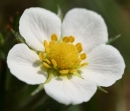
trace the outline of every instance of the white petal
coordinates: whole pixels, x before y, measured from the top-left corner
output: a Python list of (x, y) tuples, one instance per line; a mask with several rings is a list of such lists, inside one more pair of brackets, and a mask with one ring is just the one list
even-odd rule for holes
[(54, 13), (42, 8), (28, 8), (30, 9), (26, 9), (20, 19), (20, 25), (19, 27), (20, 33), (24, 38), (29, 46), (39, 51), (43, 51), (44, 50), (43, 45), (43, 41), (45, 40), (49, 40), (49, 38), (50, 38), (52, 34), (58, 34), (56, 35), (60, 37), (61, 33), (61, 21), (59, 17), (55, 14)]
[(125, 64), (123, 59), (121, 55), (117, 49), (109, 45), (101, 45), (97, 47), (90, 52), (87, 56), (88, 56), (87, 60), (88, 64), (88, 66), (83, 69), (82, 72), (82, 77), (86, 79), (87, 80), (89, 80), (96, 83), (99, 86), (109, 86), (115, 83), (116, 81), (117, 80), (121, 78), (124, 72)]
[(41, 61), (40, 63), (38, 56), (35, 52), (31, 50), (24, 44), (18, 44), (14, 46), (9, 52), (7, 59), (7, 63), (10, 70), (13, 75), (22, 81), (27, 83), (30, 84), (39, 84), (44, 82), (46, 78), (45, 76), (47, 76), (41, 71), (40, 67), (41, 65)]
[(80, 8), (76, 8), (71, 10), (66, 14), (66, 15), (63, 22), (62, 29), (62, 35), (65, 36), (69, 36), (71, 35), (75, 37), (76, 38), (76, 42), (81, 42), (83, 45), (84, 51), (86, 51), (88, 53), (92, 49), (98, 45), (106, 43), (108, 40), (108, 34), (106, 25), (102, 17), (98, 14), (92, 11)]
[(53, 78), (49, 83), (45, 84), (44, 88), (45, 88), (46, 93), (54, 99), (59, 102), (67, 105), (70, 104), (74, 104), (72, 105), (83, 103), (81, 102), (86, 102), (90, 100), (90, 99), (94, 94), (96, 92), (96, 88), (97, 89), (95, 84), (75, 76), (72, 76), (74, 77), (67, 79), (69, 78), (60, 77), (62, 78)]

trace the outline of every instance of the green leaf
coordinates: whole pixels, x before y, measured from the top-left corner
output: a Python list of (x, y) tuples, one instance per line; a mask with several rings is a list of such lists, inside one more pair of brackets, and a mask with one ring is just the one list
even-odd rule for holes
[(26, 43), (24, 39), (20, 34), (16, 32), (12, 29), (11, 30), (11, 31), (19, 42), (27, 44)]
[(106, 90), (99, 86), (98, 85), (97, 89), (105, 93), (108, 93)]
[(110, 44), (116, 40), (122, 35), (120, 34), (115, 37), (110, 38), (106, 44)]
[(57, 15), (61, 18), (59, 19), (63, 20), (63, 14), (61, 9), (59, 5), (57, 6), (58, 8), (58, 10)]

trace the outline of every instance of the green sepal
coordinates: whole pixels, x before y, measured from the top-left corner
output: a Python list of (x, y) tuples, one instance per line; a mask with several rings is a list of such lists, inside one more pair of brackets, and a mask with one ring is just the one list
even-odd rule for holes
[(62, 21), (63, 19), (63, 14), (61, 9), (59, 5), (56, 7), (58, 8), (57, 15)]
[(97, 89), (105, 93), (108, 93), (106, 90), (99, 86), (98, 85)]
[(120, 34), (114, 37), (110, 38), (106, 44), (110, 44), (116, 40), (122, 35)]
[(11, 30), (11, 31), (19, 42), (27, 44), (26, 43), (24, 39), (20, 34), (16, 32), (12, 29)]
[(53, 79), (56, 73), (56, 71), (52, 69), (48, 69), (47, 73), (48, 71), (48, 76), (45, 82), (39, 85), (39, 87), (31, 93), (32, 96), (36, 94), (43, 89), (45, 84), (51, 81), (52, 77)]
[(44, 85), (44, 83), (40, 84), (38, 88), (34, 90), (31, 94), (31, 96), (33, 96), (43, 89)]
[(49, 69), (48, 72), (48, 77), (46, 81), (43, 83), (45, 84), (51, 81), (52, 77), (53, 79), (55, 75), (55, 70), (53, 69)]
[(83, 78), (80, 73), (76, 72), (74, 73), (73, 74), (73, 75), (78, 77), (82, 79), (83, 79)]
[(12, 28), (11, 31), (19, 42), (26, 44), (29, 48), (38, 54), (40, 53), (40, 52), (32, 48), (28, 45), (23, 37), (17, 32), (15, 32)]

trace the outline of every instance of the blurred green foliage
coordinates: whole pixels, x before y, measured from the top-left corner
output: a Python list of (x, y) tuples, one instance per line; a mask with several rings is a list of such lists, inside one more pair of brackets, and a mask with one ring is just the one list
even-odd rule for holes
[[(130, 1), (128, 0), (20, 0), (1, 0), (0, 3), (0, 111), (129, 111), (130, 109)], [(94, 96), (89, 102), (74, 106), (66, 106), (58, 103), (47, 96), (43, 90), (39, 93), (34, 96), (30, 96), (31, 93), (37, 86), (28, 85), (20, 81), (10, 74), (8, 67), (7, 69), (6, 58), (8, 52), (14, 45), (18, 43), (14, 36), (10, 30), (11, 28), (18, 32), (19, 17), (25, 9), (31, 7), (42, 7), (50, 10), (57, 13), (57, 8), (58, 4), (62, 10), (64, 15), (69, 10), (75, 7), (80, 7), (89, 9), (94, 11), (100, 14), (104, 19), (108, 27), (109, 37), (114, 37), (121, 34), (121, 37), (111, 44), (116, 47), (120, 52), (123, 56), (127, 67), (124, 74), (122, 79), (118, 81), (112, 86), (104, 89), (108, 91), (108, 94), (98, 91)]]

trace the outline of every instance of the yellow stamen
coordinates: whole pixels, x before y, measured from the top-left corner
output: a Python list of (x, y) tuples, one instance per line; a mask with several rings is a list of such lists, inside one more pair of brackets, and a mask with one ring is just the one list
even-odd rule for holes
[(69, 40), (72, 44), (74, 42), (75, 38), (72, 36), (69, 37), (70, 40)]
[(41, 61), (42, 59), (43, 61), (44, 57), (43, 53), (39, 53), (39, 57)]
[(82, 50), (82, 44), (81, 43), (77, 43), (75, 46), (78, 52), (78, 53), (82, 52), (83, 48)]
[(47, 47), (48, 45), (48, 43), (45, 39), (44, 41), (44, 47)]
[(56, 61), (53, 59), (51, 59), (51, 61), (54, 67), (58, 66), (57, 65)]
[(77, 49), (78, 53), (82, 52), (83, 48), (82, 50), (82, 47), (77, 47)]
[(47, 68), (50, 68), (58, 71), (61, 75), (62, 76), (67, 76), (67, 74), (78, 74), (78, 72), (77, 72), (79, 69), (80, 68), (89, 64), (87, 62), (83, 63), (81, 62), (88, 57), (87, 56), (85, 53), (81, 53), (83, 49), (81, 43), (77, 43), (75, 46), (73, 43), (75, 40), (76, 39), (72, 36), (66, 36), (62, 38), (62, 42), (61, 40), (58, 40), (58, 38), (56, 34), (52, 34), (51, 39), (50, 43), (49, 41), (48, 43), (45, 39), (43, 43), (44, 44), (45, 52), (45, 53), (40, 52), (39, 55), (40, 60), (43, 61), (43, 66)]
[(45, 62), (43, 62), (43, 64), (46, 68), (50, 68), (52, 67)]
[(77, 71), (77, 69), (73, 69), (68, 71), (71, 73), (73, 73)]
[(65, 42), (69, 42), (69, 37), (65, 36), (62, 40)]
[(78, 59), (75, 64), (81, 64), (79, 63), (83, 60), (79, 59)]
[(87, 54), (83, 53), (81, 55), (80, 53), (80, 57), (82, 60), (86, 59), (86, 55)]
[(80, 43), (78, 43), (74, 46), (78, 47), (82, 47), (82, 44)]
[(49, 48), (47, 47), (45, 47), (45, 50), (48, 54), (49, 52)]
[(51, 39), (53, 41), (57, 41), (58, 39), (57, 35), (56, 34), (52, 34)]
[(59, 72), (62, 74), (66, 74), (70, 71), (68, 70), (60, 70)]
[(47, 59), (44, 60), (49, 64), (51, 64), (51, 62)]
[(53, 41), (49, 42), (50, 47), (51, 46), (54, 46), (56, 44), (54, 43), (56, 42)]
[(86, 63), (82, 63), (81, 66), (82, 67), (88, 65), (87, 61)]

